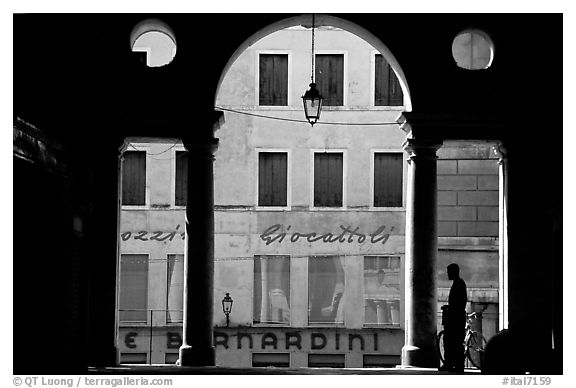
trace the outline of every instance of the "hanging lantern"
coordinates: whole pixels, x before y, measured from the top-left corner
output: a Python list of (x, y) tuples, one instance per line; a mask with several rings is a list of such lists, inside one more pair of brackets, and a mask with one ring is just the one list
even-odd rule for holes
[(223, 311), (226, 317), (226, 327), (230, 326), (229, 325), (229, 316), (231, 312), (233, 303), (233, 301), (228, 292), (227, 292), (224, 297), (222, 301), (222, 305)]
[(310, 89), (306, 91), (302, 97), (304, 108), (304, 112), (307, 120), (312, 126), (319, 120), (322, 107), (323, 98), (320, 94), (316, 87), (314, 80), (315, 73), (314, 64), (315, 57), (314, 50), (315, 27), (314, 18), (314, 13), (312, 16), (312, 38), (311, 61), (312, 65), (311, 78)]
[(316, 87), (316, 85), (313, 81), (310, 85), (310, 89), (305, 92), (304, 96), (302, 96), (304, 108), (305, 115), (307, 120), (312, 126), (319, 120), (321, 111), (323, 98), (320, 94)]

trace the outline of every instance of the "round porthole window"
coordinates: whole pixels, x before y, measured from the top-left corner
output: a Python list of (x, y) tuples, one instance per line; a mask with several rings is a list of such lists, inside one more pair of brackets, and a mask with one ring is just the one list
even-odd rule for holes
[(172, 30), (164, 22), (157, 20), (147, 20), (138, 24), (134, 29), (131, 35), (131, 48), (133, 52), (137, 57), (139, 61), (145, 64), (149, 67), (158, 67), (166, 65), (172, 62), (176, 54), (176, 41)]
[(487, 69), (492, 63), (494, 55), (494, 46), (488, 35), (482, 31), (478, 30), (467, 30), (458, 34), (455, 38), (452, 44), (452, 51), (453, 57), (459, 67), (469, 70), (476, 70)]

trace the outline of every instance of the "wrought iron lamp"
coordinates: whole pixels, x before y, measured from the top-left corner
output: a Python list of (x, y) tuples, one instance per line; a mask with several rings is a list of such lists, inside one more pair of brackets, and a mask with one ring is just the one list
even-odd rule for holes
[(312, 16), (312, 40), (311, 61), (312, 65), (310, 89), (306, 91), (302, 97), (304, 108), (306, 118), (311, 125), (312, 126), (319, 120), (322, 107), (323, 98), (320, 94), (316, 87), (314, 80), (315, 73), (314, 64), (315, 56), (314, 52), (315, 34), (315, 26), (314, 13)]
[(226, 316), (226, 327), (229, 327), (229, 316), (231, 312), (233, 303), (233, 299), (230, 297), (229, 293), (226, 293), (224, 299), (223, 297), (222, 304), (223, 312)]

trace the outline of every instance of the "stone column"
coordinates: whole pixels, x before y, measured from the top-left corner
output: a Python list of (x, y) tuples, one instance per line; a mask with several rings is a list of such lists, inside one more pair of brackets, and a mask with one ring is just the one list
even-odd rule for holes
[(409, 168), (407, 190), (406, 216), (405, 257), (405, 344), (402, 350), (402, 366), (411, 367), (422, 367), (437, 368), (439, 363), (436, 349), (437, 319), (436, 261), (437, 255), (437, 161), (436, 152), (441, 145), (440, 141), (430, 141), (411, 138), (406, 140), (403, 147), (409, 154)]
[(192, 139), (184, 139), (184, 143), (188, 152), (188, 179), (187, 194), (185, 252), (184, 261), (184, 299), (183, 342), (179, 352), (180, 366), (215, 366), (215, 348), (213, 344), (213, 293), (214, 271), (214, 188), (213, 169), (214, 153), (218, 144), (218, 140), (213, 138), (200, 145)]

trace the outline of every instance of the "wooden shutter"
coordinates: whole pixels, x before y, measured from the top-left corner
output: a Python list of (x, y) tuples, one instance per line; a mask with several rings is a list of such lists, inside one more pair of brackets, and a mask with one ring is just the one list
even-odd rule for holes
[(316, 153), (314, 156), (314, 207), (342, 207), (343, 181), (343, 153)]
[(146, 151), (127, 151), (123, 153), (122, 196), (122, 205), (145, 205), (146, 173)]
[(323, 106), (343, 106), (343, 97), (344, 81), (343, 77), (344, 73), (344, 54), (317, 54), (315, 58), (315, 81), (320, 94), (324, 97)]
[(375, 106), (403, 106), (403, 96), (399, 81), (389, 63), (385, 60), (381, 54), (375, 54)]
[(403, 153), (374, 153), (374, 207), (402, 207), (402, 183), (403, 157)]
[(120, 320), (124, 322), (146, 322), (147, 318), (147, 303), (148, 281), (148, 255), (144, 254), (121, 254), (120, 281), (120, 299), (119, 303), (120, 315)]
[(259, 152), (259, 168), (258, 206), (287, 206), (287, 153), (283, 152)]
[(399, 81), (391, 66), (388, 63), (389, 83), (389, 106), (401, 106), (404, 104), (403, 99), (403, 95)]
[(175, 174), (175, 205), (180, 206), (186, 206), (187, 202), (188, 163), (188, 153), (184, 151), (176, 151)]
[(286, 106), (288, 93), (288, 54), (260, 54), (259, 63), (259, 105), (276, 106)]

